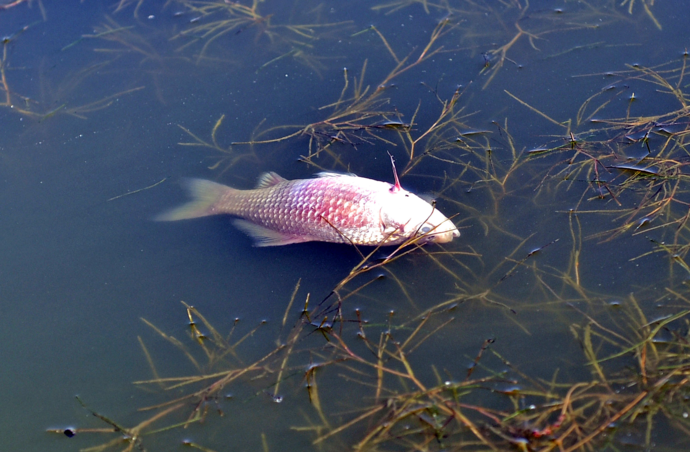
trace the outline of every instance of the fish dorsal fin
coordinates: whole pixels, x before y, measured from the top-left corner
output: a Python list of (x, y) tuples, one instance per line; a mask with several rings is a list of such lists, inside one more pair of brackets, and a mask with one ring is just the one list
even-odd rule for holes
[(357, 177), (355, 174), (351, 173), (341, 173), (325, 171), (324, 172), (320, 172), (316, 174), (316, 176), (321, 178), (330, 177)]
[(274, 172), (266, 172), (261, 175), (258, 180), (256, 187), (257, 189), (270, 187), (278, 184), (287, 180)]

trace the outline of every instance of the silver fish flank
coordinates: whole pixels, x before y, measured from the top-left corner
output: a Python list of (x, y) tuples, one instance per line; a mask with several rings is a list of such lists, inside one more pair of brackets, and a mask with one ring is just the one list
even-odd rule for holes
[(317, 178), (289, 181), (270, 171), (262, 175), (255, 190), (240, 190), (202, 179), (188, 179), (186, 184), (193, 198), (190, 202), (157, 217), (159, 221), (171, 221), (223, 214), (239, 217), (233, 224), (255, 239), (255, 246), (277, 246), (312, 241), (320, 241), (361, 245), (396, 245), (416, 236), (423, 242), (447, 243), (461, 235), (452, 221), (423, 199), (403, 189), (398, 182), (391, 184), (348, 174), (319, 173)]

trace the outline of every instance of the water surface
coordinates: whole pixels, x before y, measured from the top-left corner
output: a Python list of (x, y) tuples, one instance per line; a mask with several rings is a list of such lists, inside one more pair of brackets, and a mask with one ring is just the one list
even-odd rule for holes
[[(687, 419), (686, 366), (688, 249), (686, 168), (688, 35), (681, 1), (493, 1), (432, 4), (418, 1), (332, 2), (113, 1), (72, 3), (38, 0), (0, 9), (3, 83), (0, 87), (0, 204), (2, 211), (0, 285), (3, 450), (78, 450), (106, 443), (121, 435), (79, 429), (133, 427), (161, 411), (140, 411), (211, 386), (215, 379), (165, 391), (170, 382), (132, 385), (137, 381), (247, 370), (204, 400), (193, 396), (149, 427), (137, 441), (112, 444), (112, 449), (175, 450), (186, 441), (209, 450), (421, 450), (553, 448), (560, 436), (568, 447), (686, 449)], [(330, 294), (362, 259), (351, 246), (317, 243), (258, 249), (224, 217), (158, 224), (151, 217), (187, 199), (179, 183), (185, 177), (208, 178), (239, 188), (251, 188), (261, 173), (274, 170), (286, 178), (306, 178), (321, 170), (346, 171), (378, 180), (393, 181), (388, 151), (395, 157), (405, 188), (436, 197), (438, 209), (453, 217), (463, 236), (449, 244), (424, 247), (362, 275)], [(205, 363), (225, 350), (193, 310), (189, 313), (209, 339), (198, 340), (183, 302), (195, 307), (232, 344), (254, 331), (219, 362)], [(45, 430), (78, 429), (73, 439)], [(374, 265), (391, 252), (388, 248), (374, 253)]]

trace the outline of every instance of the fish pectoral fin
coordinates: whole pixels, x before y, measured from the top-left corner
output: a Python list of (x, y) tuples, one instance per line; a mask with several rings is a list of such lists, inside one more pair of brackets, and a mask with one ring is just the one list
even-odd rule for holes
[(278, 232), (245, 220), (234, 220), (233, 223), (236, 227), (254, 239), (254, 246), (258, 247), (279, 246), (310, 241), (314, 240), (309, 237), (291, 235)]
[(395, 233), (399, 232), (399, 229), (395, 227), (389, 226), (387, 227), (383, 227), (382, 229), (382, 233), (385, 235), (395, 234)]

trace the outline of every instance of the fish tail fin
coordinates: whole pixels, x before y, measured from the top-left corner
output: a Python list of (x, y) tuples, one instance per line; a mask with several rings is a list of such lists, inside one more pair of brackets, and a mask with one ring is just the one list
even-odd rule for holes
[(193, 199), (187, 203), (156, 216), (153, 220), (160, 221), (172, 221), (196, 218), (217, 214), (226, 213), (223, 209), (216, 208), (216, 204), (227, 194), (237, 190), (215, 182), (202, 179), (185, 179), (183, 183)]

